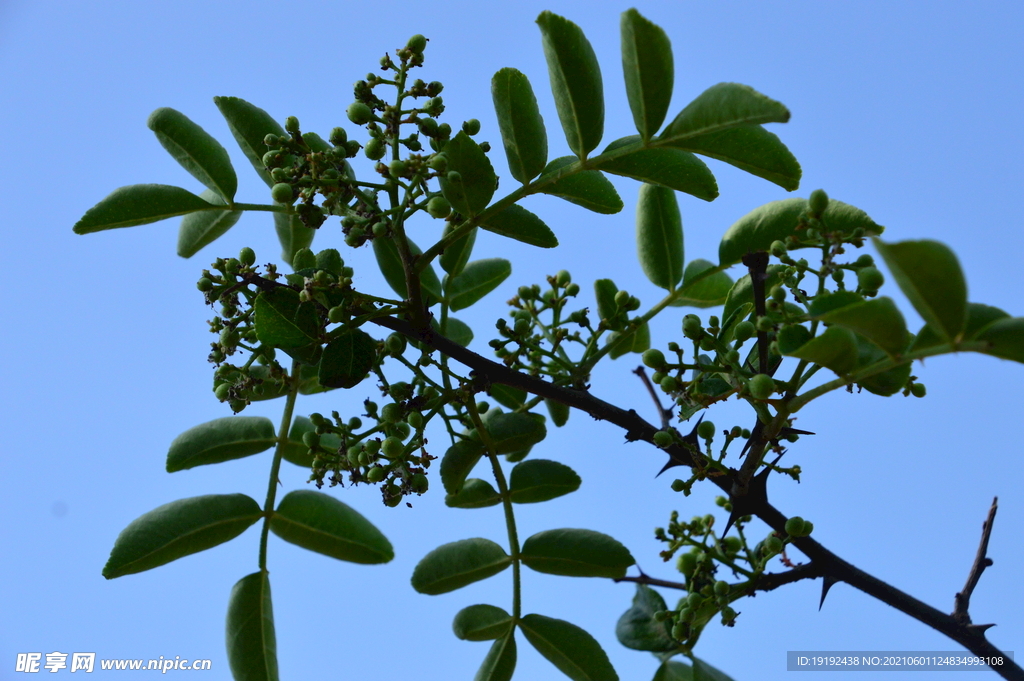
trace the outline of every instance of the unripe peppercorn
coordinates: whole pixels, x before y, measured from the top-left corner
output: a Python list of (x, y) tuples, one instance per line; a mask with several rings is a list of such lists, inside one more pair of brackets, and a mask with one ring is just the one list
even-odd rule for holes
[(405, 337), (397, 333), (389, 335), (385, 343), (387, 351), (393, 356), (398, 356), (405, 352), (406, 344)]
[(331, 132), (329, 138), (330, 143), (335, 146), (342, 147), (346, 145), (348, 140), (346, 129), (339, 127), (334, 127)]
[(798, 537), (803, 536), (802, 531), (803, 533), (804, 519), (798, 516), (793, 516), (785, 522), (785, 532), (791, 536)]
[(810, 194), (808, 205), (810, 214), (813, 216), (818, 217), (826, 211), (829, 202), (829, 198), (826, 192), (821, 189), (816, 189)]
[(703, 329), (700, 320), (696, 315), (689, 314), (684, 317), (682, 325), (682, 331), (685, 336), (694, 340), (697, 340), (701, 338), (703, 334)]
[(926, 394), (926, 385), (919, 383), (915, 383), (911, 385), (910, 391), (912, 395), (919, 398), (923, 398)]
[(774, 323), (768, 316), (759, 317), (755, 326), (758, 331), (762, 332), (766, 332), (771, 331), (774, 327)]
[(729, 584), (724, 581), (720, 580), (715, 583), (714, 588), (714, 592), (716, 596), (723, 596), (728, 595), (729, 591)]
[(462, 130), (468, 135), (472, 136), (478, 134), (480, 130), (481, 126), (480, 121), (476, 119), (471, 119), (464, 122), (462, 126)]
[(617, 307), (621, 309), (626, 307), (630, 301), (630, 296), (628, 292), (624, 290), (621, 290), (616, 293), (614, 297), (614, 301)]
[(231, 384), (226, 383), (222, 383), (216, 387), (214, 392), (218, 400), (222, 402), (228, 399), (230, 392)]
[(756, 331), (754, 324), (749, 321), (744, 320), (737, 324), (734, 330), (734, 338), (739, 342), (745, 341), (752, 337)]
[(245, 266), (250, 266), (254, 264), (256, 259), (256, 255), (252, 248), (246, 247), (241, 249), (238, 260)]
[(715, 433), (715, 426), (713, 422), (709, 421), (702, 421), (697, 429), (697, 433), (700, 438), (705, 440), (712, 439)]
[(401, 440), (396, 437), (388, 437), (382, 442), (381, 451), (385, 457), (391, 459), (399, 457), (404, 453), (404, 446)]
[(854, 266), (859, 268), (873, 266), (874, 262), (873, 257), (869, 254), (861, 254), (854, 263)]
[(411, 37), (406, 44), (406, 48), (415, 54), (419, 54), (423, 52), (427, 44), (427, 40), (422, 34), (416, 34)]
[(669, 393), (673, 392), (679, 389), (680, 386), (677, 378), (670, 375), (663, 378), (659, 385), (664, 392)]
[(670, 446), (673, 443), (674, 439), (671, 433), (667, 431), (661, 430), (655, 433), (653, 437), (654, 443), (657, 446), (662, 448)]
[(781, 539), (773, 534), (764, 541), (764, 548), (767, 553), (774, 555), (780, 553), (783, 549), (784, 545)]
[(385, 155), (386, 151), (384, 145), (379, 138), (374, 137), (368, 141), (364, 149), (364, 153), (367, 158), (371, 160), (380, 160)]
[(666, 362), (664, 354), (659, 349), (648, 349), (642, 354), (642, 363), (652, 369), (657, 369), (665, 366)]
[(433, 196), (428, 202), (426, 208), (428, 214), (435, 219), (440, 219), (447, 218), (451, 213), (452, 208), (450, 203), (444, 196)]
[(207, 292), (213, 289), (214, 285), (212, 280), (205, 277), (203, 277), (198, 280), (197, 285), (197, 289), (202, 292)]
[(411, 483), (412, 490), (418, 494), (423, 494), (428, 490), (429, 484), (428, 478), (423, 474), (420, 473), (413, 476)]
[(571, 297), (577, 296), (580, 290), (579, 285), (574, 283), (570, 283), (565, 289), (566, 296)]
[(312, 449), (318, 447), (320, 442), (320, 436), (313, 432), (307, 432), (303, 434), (302, 439), (303, 443), (309, 448)]
[(748, 385), (751, 396), (757, 399), (767, 399), (774, 392), (775, 388), (774, 381), (771, 376), (764, 374), (758, 374), (750, 379)]
[(885, 283), (884, 275), (876, 268), (872, 266), (868, 266), (860, 269), (857, 273), (858, 283), (861, 289), (868, 291), (876, 291)]
[(271, 189), (271, 197), (275, 202), (285, 204), (291, 204), (294, 200), (292, 185), (285, 183), (276, 183)]
[(382, 481), (386, 475), (386, 469), (378, 466), (370, 469), (367, 474), (367, 480), (372, 483), (376, 483)]
[(347, 116), (350, 121), (358, 125), (364, 125), (370, 122), (373, 118), (373, 113), (369, 106), (362, 102), (356, 101), (349, 105), (346, 111)]
[(296, 116), (290, 116), (286, 118), (284, 127), (287, 132), (291, 133), (295, 133), (299, 132), (300, 128), (299, 122)]
[(772, 242), (769, 249), (771, 254), (772, 255), (778, 258), (783, 258), (788, 254), (788, 250), (783, 242), (778, 240)]
[(416, 430), (422, 430), (424, 423), (424, 419), (422, 413), (415, 411), (408, 414), (407, 419), (410, 426)]
[(388, 423), (395, 424), (401, 420), (403, 415), (403, 411), (400, 405), (393, 403), (389, 403), (384, 405), (380, 413), (382, 420)]
[(685, 484), (683, 480), (679, 479), (675, 479), (671, 485), (671, 489), (675, 492), (682, 492), (685, 488)]
[(690, 552), (679, 555), (676, 565), (677, 568), (680, 573), (688, 577), (692, 575), (697, 565), (697, 554)]

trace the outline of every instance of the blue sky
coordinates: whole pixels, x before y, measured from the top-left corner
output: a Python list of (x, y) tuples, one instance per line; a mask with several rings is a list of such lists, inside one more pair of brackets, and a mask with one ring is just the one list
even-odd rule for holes
[[(235, 147), (211, 97), (236, 95), (324, 135), (345, 120), (352, 84), (415, 32), (431, 38), (423, 78), (445, 82), (446, 121), (479, 118), (500, 174), (506, 174), (488, 87), (493, 72), (510, 65), (530, 76), (548, 127), (552, 157), (569, 153), (557, 125), (535, 17), (548, 8), (581, 25), (600, 58), (607, 100), (606, 141), (633, 131), (622, 84), (617, 22), (627, 6), (609, 2), (413, 3), (120, 2), (68, 3), (0, 1), (0, 120), (6, 133), (0, 177), (8, 199), (3, 213), (8, 283), (2, 304), (3, 455), (0, 459), (0, 679), (12, 678), (16, 652), (96, 652), (100, 658), (211, 657), (216, 678), (227, 678), (223, 617), (231, 585), (256, 569), (258, 531), (153, 571), (108, 582), (99, 575), (115, 537), (134, 517), (179, 497), (239, 491), (263, 499), (270, 454), (169, 475), (163, 471), (166, 448), (176, 434), (230, 412), (211, 395), (205, 308), (193, 285), (207, 263), (251, 245), (263, 263), (279, 253), (267, 215), (246, 215), (228, 235), (187, 262), (175, 256), (176, 220), (84, 237), (70, 231), (83, 212), (118, 186), (149, 182), (200, 188), (162, 149), (144, 123), (152, 110), (166, 105), (182, 111), (225, 144), (240, 174), (239, 200), (264, 203), (266, 190)], [(867, 211), (894, 239), (937, 238), (958, 252), (972, 299), (1022, 315), (1021, 112), (1024, 107), (1023, 6), (1012, 2), (707, 3), (646, 1), (636, 8), (668, 31), (676, 57), (673, 113), (715, 82), (740, 81), (788, 105), (792, 122), (772, 126), (804, 166), (800, 197), (818, 187)], [(991, 497), (1001, 498), (986, 572), (971, 604), (975, 622), (997, 622), (989, 638), (1004, 650), (1020, 649), (1024, 618), (1019, 580), (1024, 527), (1019, 426), (1024, 366), (978, 355), (935, 358), (913, 370), (929, 390), (927, 399), (836, 394), (801, 411), (799, 426), (819, 433), (796, 444), (786, 457), (805, 471), (801, 485), (776, 479), (769, 491), (777, 508), (815, 521), (815, 537), (847, 560), (946, 612), (967, 576)], [(331, 491), (376, 523), (395, 545), (396, 559), (382, 568), (340, 563), (271, 539), (270, 562), (282, 678), (472, 678), (487, 646), (459, 641), (450, 633), (451, 617), (463, 606), (484, 601), (509, 607), (509, 573), (443, 596), (419, 596), (407, 583), (416, 561), (437, 544), (473, 536), (505, 538), (499, 509), (449, 510), (434, 490), (409, 508), (386, 509), (371, 490)], [(659, 561), (652, 531), (677, 508), (684, 518), (714, 510), (710, 487), (684, 498), (655, 476), (663, 456), (648, 446), (623, 444), (622, 432), (575, 412), (567, 427), (550, 434), (541, 454), (576, 468), (584, 484), (574, 495), (517, 512), (521, 536), (552, 527), (588, 527), (625, 542), (647, 573), (672, 580), (678, 573)], [(836, 586), (820, 613), (817, 581), (741, 601), (737, 627), (708, 626), (696, 654), (738, 679), (784, 678), (786, 650), (957, 650), (951, 641), (845, 585)], [(548, 252), (482, 234), (473, 255), (512, 259), (515, 271), (506, 284), (462, 317), (479, 328), (474, 348), (485, 353), (488, 330), (516, 288), (567, 267), (588, 296), (594, 279), (610, 276), (649, 306), (661, 297), (632, 257), (636, 184), (622, 181), (623, 213), (603, 217), (547, 197), (526, 204), (556, 231), (562, 246)], [(524, 609), (579, 623), (600, 639), (623, 680), (651, 678), (655, 660), (617, 644), (613, 625), (633, 597), (631, 586), (525, 573)], [(786, 195), (785, 190), (711, 161), (722, 193), (712, 204), (681, 195), (687, 256), (714, 259), (722, 232), (745, 212)], [(653, 419), (653, 410), (626, 357), (599, 368), (593, 393)], [(299, 402), (299, 413), (336, 409), (354, 414), (371, 385)], [(368, 249), (343, 252), (366, 291), (383, 285)], [(559, 678), (559, 672), (521, 641), (518, 678)], [(656, 345), (675, 339), (683, 311), (674, 308), (653, 326)], [(709, 415), (721, 426), (748, 421), (746, 413), (733, 404)], [(304, 472), (291, 466), (281, 473), (285, 491), (304, 487)], [(335, 223), (318, 235), (318, 247), (343, 247)], [(889, 287), (915, 330), (922, 323), (899, 292)], [(264, 402), (246, 412), (279, 418), (279, 404)]]

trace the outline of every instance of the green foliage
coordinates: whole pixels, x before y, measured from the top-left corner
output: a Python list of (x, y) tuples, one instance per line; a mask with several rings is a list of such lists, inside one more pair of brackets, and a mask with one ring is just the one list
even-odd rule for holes
[[(685, 581), (652, 581), (685, 592), (675, 607), (641, 581), (615, 632), (623, 646), (657, 654), (656, 681), (730, 678), (692, 654), (704, 629), (716, 618), (727, 627), (738, 621), (733, 602), (766, 588), (769, 562), (793, 544), (825, 573), (835, 557), (807, 538), (814, 526), (797, 515), (786, 519), (768, 504), (764, 478), (774, 473), (800, 480), (801, 465), (780, 466), (778, 455), (808, 432), (792, 428), (794, 416), (808, 403), (836, 390), (859, 388), (878, 396), (927, 394), (911, 371), (913, 360), (965, 350), (1024, 363), (1024, 319), (968, 299), (965, 277), (951, 248), (933, 241), (874, 242), (893, 280), (926, 323), (915, 337), (893, 298), (878, 295), (888, 279), (870, 255), (850, 256), (885, 229), (861, 211), (824, 193), (770, 202), (740, 217), (721, 237), (717, 265), (705, 258), (685, 259), (679, 192), (710, 202), (720, 193), (717, 180), (698, 155), (723, 161), (792, 192), (800, 186), (801, 166), (777, 135), (762, 126), (790, 119), (786, 106), (744, 85), (723, 82), (705, 90), (666, 125), (674, 82), (674, 59), (668, 33), (632, 9), (620, 17), (625, 94), (635, 127), (596, 153), (604, 134), (604, 89), (596, 55), (579, 25), (548, 11), (537, 18), (558, 117), (571, 155), (549, 159), (547, 130), (529, 78), (514, 68), (502, 68), (491, 80), (491, 93), (509, 172), (520, 185), (501, 195), (489, 143), (476, 140), (481, 121), (466, 117), (458, 132), (444, 119), (443, 83), (412, 77), (424, 63), (428, 41), (418, 34), (356, 85), (345, 115), (359, 132), (336, 127), (325, 137), (232, 96), (213, 98), (241, 151), (270, 190), (266, 204), (236, 203), (237, 178), (225, 147), (180, 112), (161, 107), (148, 120), (160, 143), (206, 190), (199, 196), (179, 187), (149, 184), (121, 187), (87, 211), (73, 228), (80, 235), (182, 216), (176, 252), (188, 258), (226, 234), (244, 212), (270, 212), (282, 251), (282, 265), (262, 261), (250, 247), (203, 270), (196, 287), (216, 314), (210, 322), (214, 396), (237, 414), (254, 401), (283, 400), (281, 428), (261, 416), (210, 420), (183, 433), (169, 447), (166, 469), (173, 472), (274, 450), (264, 506), (240, 493), (179, 499), (140, 516), (119, 535), (102, 574), (109, 579), (149, 569), (228, 541), (263, 519), (258, 569), (235, 584), (228, 603), (227, 645), (233, 678), (256, 681), (278, 678), (268, 566), (268, 534), (341, 561), (379, 565), (395, 556), (390, 540), (361, 514), (325, 492), (301, 488), (277, 498), (281, 460), (305, 467), (316, 487), (374, 485), (388, 508), (443, 488), (445, 505), (459, 510), (501, 506), (507, 544), (477, 537), (443, 544), (426, 555), (413, 570), (411, 584), (420, 594), (445, 594), (513, 567), (511, 610), (482, 603), (461, 608), (452, 625), (458, 639), (493, 642), (475, 678), (485, 681), (512, 679), (517, 657), (515, 630), (571, 680), (618, 679), (606, 653), (589, 633), (562, 620), (522, 612), (522, 565), (545, 574), (621, 580), (637, 561), (627, 547), (597, 530), (541, 530), (519, 543), (517, 505), (547, 502), (578, 490), (582, 478), (567, 465), (535, 456), (548, 433), (540, 402), (560, 428), (574, 408), (623, 429), (626, 440), (652, 444), (670, 456), (666, 467), (690, 471), (667, 484), (688, 496), (695, 484), (716, 484), (725, 494), (716, 503), (732, 515), (721, 533), (712, 514), (681, 520), (677, 511), (655, 533)], [(538, 283), (523, 282), (508, 301), (510, 311), (493, 326), (473, 328), (450, 314), (499, 299), (514, 263), (474, 251), (478, 229), (544, 249), (560, 245), (554, 229), (518, 203), (533, 194), (550, 194), (599, 214), (618, 214), (625, 205), (606, 173), (640, 181), (635, 228), (639, 267), (664, 296), (648, 307), (607, 278), (577, 283), (565, 269)], [(597, 363), (639, 352), (653, 376), (637, 370), (658, 404), (660, 424), (645, 423), (640, 405), (614, 406), (589, 391)], [(298, 396), (352, 389), (363, 401), (359, 413), (297, 414)], [(754, 427), (717, 428), (704, 412), (727, 400), (745, 402), (755, 416)], [(350, 256), (341, 246), (371, 249), (390, 291), (364, 288), (367, 258)], [(676, 319), (670, 339), (651, 338), (657, 315)], [(771, 525), (768, 537), (748, 542), (754, 516)], [(318, 254), (309, 249), (318, 231), (333, 242)], [(673, 309), (724, 307), (705, 318)], [(481, 335), (496, 360), (468, 347)], [(843, 562), (843, 579), (869, 590)]]

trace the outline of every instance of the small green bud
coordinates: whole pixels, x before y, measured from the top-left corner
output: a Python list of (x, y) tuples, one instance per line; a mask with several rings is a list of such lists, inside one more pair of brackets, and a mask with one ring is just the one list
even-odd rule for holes
[(380, 451), (381, 443), (379, 440), (373, 439), (375, 440), (369, 440), (364, 443), (364, 448), (367, 453), (372, 456), (376, 455)]
[(817, 189), (811, 192), (809, 200), (809, 211), (812, 216), (819, 217), (824, 213), (827, 208), (829, 202), (829, 198), (826, 192), (821, 189)]
[(571, 274), (566, 270), (560, 270), (555, 276), (556, 283), (561, 287), (566, 287), (571, 281)]
[(768, 374), (758, 374), (750, 379), (748, 385), (751, 396), (758, 400), (768, 399), (775, 390), (774, 380)]
[(673, 443), (674, 439), (673, 435), (669, 432), (664, 430), (660, 430), (655, 433), (653, 437), (654, 443), (657, 447), (664, 448), (669, 446)]
[(371, 230), (375, 238), (382, 238), (386, 236), (389, 232), (389, 228), (386, 222), (381, 221), (374, 224)]
[(299, 120), (294, 116), (290, 116), (286, 118), (284, 127), (286, 131), (290, 133), (298, 133), (300, 129)]
[(357, 100), (348, 106), (346, 113), (350, 121), (358, 125), (364, 125), (373, 120), (373, 113), (368, 105)]
[(231, 387), (231, 384), (225, 383), (221, 383), (216, 387), (214, 391), (216, 396), (218, 400), (222, 402), (228, 399)]
[(923, 398), (926, 394), (926, 385), (919, 383), (915, 383), (911, 385), (910, 391), (912, 395), (919, 398)]
[(685, 639), (688, 632), (688, 627), (684, 624), (678, 623), (672, 626), (671, 634), (673, 638), (680, 641)]
[(428, 202), (426, 208), (428, 214), (435, 219), (440, 219), (447, 218), (451, 213), (452, 208), (450, 203), (444, 196), (433, 196)]
[(667, 375), (659, 371), (655, 371), (652, 375), (652, 379), (651, 379), (654, 384), (660, 385), (661, 382), (665, 377)]
[(464, 122), (462, 126), (462, 130), (468, 135), (472, 136), (478, 134), (480, 130), (481, 126), (480, 121), (476, 119), (471, 119)]
[(428, 162), (428, 167), (437, 172), (443, 173), (447, 170), (448, 162), (447, 156), (443, 154), (434, 154)]
[(458, 184), (462, 183), (462, 178), (461, 174), (457, 171), (449, 171), (446, 176), (448, 182), (454, 184)]
[(617, 307), (621, 309), (626, 307), (629, 303), (630, 299), (630, 296), (628, 292), (624, 290), (620, 290), (616, 292), (614, 297), (614, 301)]
[(752, 337), (756, 331), (754, 324), (749, 321), (745, 320), (737, 324), (734, 330), (734, 337), (737, 341), (742, 343)]
[(367, 143), (364, 149), (364, 153), (367, 158), (374, 161), (379, 160), (385, 155), (386, 151), (384, 144), (379, 138), (373, 137)]
[(814, 526), (812, 522), (805, 519), (803, 529), (803, 536), (809, 536), (813, 531)]
[(642, 363), (652, 369), (657, 369), (666, 366), (666, 360), (664, 355), (660, 350), (652, 348), (645, 351), (642, 356)]
[(715, 433), (715, 426), (713, 422), (709, 421), (702, 421), (698, 427), (697, 430), (698, 435), (701, 439), (708, 440), (713, 438)]
[(736, 611), (730, 606), (725, 606), (721, 611), (722, 620), (723, 624), (728, 624), (732, 622), (736, 619), (737, 615)]
[(742, 541), (737, 537), (732, 536), (724, 538), (723, 542), (724, 548), (729, 553), (737, 553), (742, 547)]
[(700, 607), (703, 603), (705, 599), (701, 594), (697, 593), (690, 593), (687, 598), (687, 603), (690, 608), (695, 610)]
[(780, 302), (784, 301), (786, 299), (787, 293), (786, 289), (782, 286), (774, 286), (771, 290), (770, 295), (773, 300)]
[(686, 486), (684, 481), (680, 479), (675, 479), (671, 484), (671, 489), (675, 492), (682, 492)]
[(424, 423), (424, 419), (422, 413), (417, 411), (413, 411), (407, 415), (407, 421), (412, 428), (416, 430), (422, 430)]
[(316, 268), (319, 270), (324, 270), (338, 277), (342, 276), (344, 262), (339, 252), (336, 249), (330, 248), (319, 251), (316, 255)]
[(687, 623), (691, 622), (694, 618), (694, 613), (692, 608), (688, 606), (683, 606), (679, 611), (678, 617), (679, 621)]
[(845, 278), (845, 274), (844, 270), (840, 269), (835, 269), (831, 274), (832, 279), (836, 282), (839, 283), (843, 282), (844, 278)]
[(286, 183), (276, 183), (271, 189), (271, 197), (275, 202), (285, 204), (291, 204), (294, 200), (293, 189), (291, 185)]
[(571, 283), (565, 287), (565, 292), (566, 296), (570, 297), (574, 297), (579, 294), (580, 289), (579, 285), (575, 283)]
[(868, 291), (876, 291), (883, 285), (885, 280), (884, 276), (878, 269), (873, 266), (868, 266), (858, 270), (857, 275), (859, 287), (863, 290)]
[(270, 133), (264, 136), (264, 144), (269, 147), (274, 148), (278, 146), (280, 142), (279, 137), (272, 133)]
[(774, 323), (769, 317), (765, 316), (763, 317), (759, 317), (755, 326), (758, 332), (767, 332), (771, 331), (774, 327)]
[(377, 466), (370, 469), (367, 473), (367, 480), (372, 483), (376, 483), (382, 481), (385, 477), (387, 472), (385, 468)]
[(393, 334), (389, 335), (385, 343), (387, 351), (393, 356), (399, 356), (404, 353), (406, 346), (406, 342), (405, 337), (394, 332)]

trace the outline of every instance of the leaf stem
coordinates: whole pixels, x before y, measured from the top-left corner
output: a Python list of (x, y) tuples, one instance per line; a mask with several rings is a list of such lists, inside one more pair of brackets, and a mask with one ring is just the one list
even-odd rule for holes
[(268, 490), (264, 508), (264, 521), (261, 534), (259, 553), (259, 568), (263, 571), (267, 570), (266, 562), (268, 538), (271, 520), (273, 516), (281, 462), (288, 437), (299, 386), (299, 363), (294, 359), (289, 376), (290, 386), (288, 391), (269, 478)]

